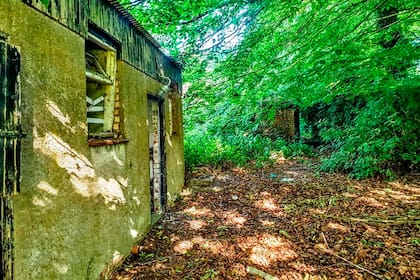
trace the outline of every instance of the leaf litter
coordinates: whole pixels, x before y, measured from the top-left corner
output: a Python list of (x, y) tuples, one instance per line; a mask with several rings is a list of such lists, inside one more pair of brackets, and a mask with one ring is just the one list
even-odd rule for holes
[(193, 182), (203, 178), (205, 184), (187, 185), (179, 198), (139, 243), (135, 245), (123, 264), (113, 273), (112, 280), (133, 279), (279, 279), (420, 279), (420, 177), (406, 175), (391, 183), (379, 178), (360, 181), (353, 180), (344, 175), (319, 173), (298, 161), (288, 161), (275, 166), (260, 169), (246, 168), (232, 168), (225, 171), (208, 168), (199, 169), (189, 174), (188, 181)]

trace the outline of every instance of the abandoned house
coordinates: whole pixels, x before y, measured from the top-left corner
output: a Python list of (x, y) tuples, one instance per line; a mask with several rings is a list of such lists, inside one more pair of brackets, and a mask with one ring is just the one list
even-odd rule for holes
[(0, 0), (0, 42), (1, 136), (2, 163), (1, 217), (1, 279), (96, 279), (124, 254), (146, 232), (152, 221), (158, 217), (173, 200), (184, 184), (183, 136), (181, 102), (181, 66), (161, 50), (159, 45), (116, 0)]
[(285, 106), (281, 108), (277, 109), (274, 119), (273, 127), (278, 130), (279, 134), (290, 140), (294, 139), (299, 137), (300, 133), (299, 113), (299, 109), (295, 108), (289, 105), (290, 106)]

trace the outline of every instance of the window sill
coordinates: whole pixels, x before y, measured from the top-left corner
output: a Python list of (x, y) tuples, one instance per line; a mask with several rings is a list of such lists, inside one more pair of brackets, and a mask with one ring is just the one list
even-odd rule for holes
[(110, 145), (114, 145), (127, 143), (130, 141), (127, 139), (119, 138), (121, 139), (89, 139), (88, 141), (88, 145), (91, 147), (106, 146)]

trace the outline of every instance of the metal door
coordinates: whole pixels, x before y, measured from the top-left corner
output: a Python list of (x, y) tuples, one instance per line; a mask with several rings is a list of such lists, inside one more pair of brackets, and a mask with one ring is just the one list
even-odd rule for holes
[(166, 202), (165, 159), (164, 149), (163, 116), (163, 102), (159, 99), (153, 96), (148, 96), (148, 116), (149, 138), (149, 159), (150, 181), (151, 207), (152, 213), (160, 213), (164, 211)]
[(19, 192), (20, 174), (20, 139), (22, 135), (20, 120), (20, 90), (19, 85), (20, 57), (18, 49), (1, 40), (0, 37), (0, 135), (0, 164), (2, 168), (0, 175), (1, 184), (0, 195), (0, 211), (1, 227), (0, 231), (1, 251), (0, 257), (1, 265), (1, 279), (5, 279), (9, 280), (13, 279), (13, 265), (14, 261), (13, 244), (13, 196)]

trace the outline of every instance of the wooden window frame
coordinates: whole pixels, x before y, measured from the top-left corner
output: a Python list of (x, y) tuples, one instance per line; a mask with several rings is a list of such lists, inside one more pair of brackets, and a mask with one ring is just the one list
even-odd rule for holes
[(129, 141), (121, 137), (120, 130), (120, 121), (119, 92), (117, 74), (118, 48), (110, 43), (104, 38), (93, 33), (89, 32), (86, 42), (85, 57), (86, 55), (86, 94), (87, 114), (88, 142), (90, 146), (98, 146), (125, 143)]

